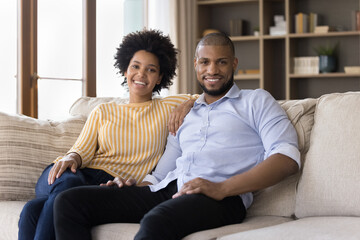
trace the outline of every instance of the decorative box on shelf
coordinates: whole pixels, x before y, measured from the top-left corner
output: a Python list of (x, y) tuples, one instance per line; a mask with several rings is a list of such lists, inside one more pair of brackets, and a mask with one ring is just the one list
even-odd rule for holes
[(318, 74), (319, 72), (319, 57), (317, 56), (312, 56), (310, 57), (294, 57), (294, 74)]

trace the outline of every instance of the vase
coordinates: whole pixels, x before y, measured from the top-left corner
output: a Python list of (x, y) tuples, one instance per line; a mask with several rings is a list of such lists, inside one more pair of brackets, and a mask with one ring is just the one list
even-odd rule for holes
[(336, 68), (336, 58), (335, 56), (321, 55), (319, 57), (319, 69), (320, 73), (326, 73), (335, 72)]

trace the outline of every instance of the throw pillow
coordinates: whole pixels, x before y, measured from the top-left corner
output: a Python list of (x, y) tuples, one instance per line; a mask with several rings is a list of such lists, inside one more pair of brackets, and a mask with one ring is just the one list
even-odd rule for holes
[(38, 179), (45, 167), (59, 156), (63, 155), (69, 150), (76, 140), (81, 131), (86, 119), (82, 117), (74, 117), (62, 122), (40, 120), (24, 116), (0, 113), (0, 201), (7, 200), (28, 200), (34, 197), (34, 191), (35, 185)]

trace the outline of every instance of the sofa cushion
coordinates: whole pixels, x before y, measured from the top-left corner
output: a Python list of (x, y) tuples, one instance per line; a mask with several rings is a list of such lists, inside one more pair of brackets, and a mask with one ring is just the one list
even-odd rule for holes
[[(290, 217), (290, 216), (294, 215), (295, 207), (295, 203), (296, 185), (300, 174), (296, 174), (275, 185), (260, 191), (254, 192), (254, 201), (248, 212), (248, 216), (255, 216), (270, 215)], [(279, 102), (280, 104), (287, 114), (290, 120), (296, 129), (298, 136), (299, 150), (300, 150), (302, 162), (309, 148), (310, 135), (314, 120), (313, 117), (316, 103), (316, 99), (305, 99), (303, 100), (292, 100)]]
[(70, 108), (69, 113), (73, 116), (82, 115), (80, 116), (88, 117), (92, 110), (98, 105), (104, 103), (112, 102), (116, 102), (118, 104), (124, 104), (128, 103), (128, 99), (126, 98), (106, 97), (81, 97), (74, 102)]
[[(288, 218), (269, 216), (263, 216), (261, 217), (252, 217), (245, 219), (244, 223), (238, 224), (230, 225), (218, 228), (197, 232), (187, 236), (182, 240), (203, 240), (214, 239), (218, 237), (242, 231), (245, 231), (280, 224), (294, 220)], [(140, 225), (139, 224), (117, 223), (112, 224), (106, 224), (97, 226), (92, 229), (92, 239), (95, 240), (128, 240), (133, 239), (135, 235), (139, 229)]]
[(58, 157), (65, 154), (75, 142), (85, 122), (85, 118), (81, 117), (74, 117), (62, 122), (40, 120), (20, 115), (11, 115), (0, 112), (0, 201), (5, 200), (28, 200), (34, 197), (34, 191), (35, 185), (40, 175), (46, 166)]
[(360, 216), (360, 189), (359, 185), (360, 179), (360, 113), (359, 109), (360, 97), (360, 93), (350, 92), (324, 95), (318, 99), (314, 119), (314, 124), (310, 140), (310, 148), (305, 161), (302, 175), (299, 182), (297, 193), (295, 215), (300, 218), (312, 216)]
[(18, 223), (20, 214), (26, 202), (24, 201), (0, 201), (0, 239), (3, 240), (13, 240), (18, 239)]
[(302, 240), (306, 239), (317, 240), (358, 240), (360, 233), (359, 227), (360, 223), (360, 218), (356, 217), (310, 217), (281, 224), (260, 229), (241, 232), (218, 238), (220, 240), (252, 240), (256, 239), (277, 240)]

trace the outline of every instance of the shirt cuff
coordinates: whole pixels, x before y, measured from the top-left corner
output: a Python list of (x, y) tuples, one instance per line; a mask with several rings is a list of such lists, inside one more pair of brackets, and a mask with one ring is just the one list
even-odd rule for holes
[(282, 144), (279, 146), (270, 153), (269, 156), (274, 154), (279, 153), (287, 156), (291, 158), (298, 164), (300, 170), (301, 165), (300, 154), (300, 153), (297, 147), (294, 146), (290, 144)]
[(148, 175), (147, 174), (143, 180), (143, 182), (149, 182), (153, 184), (153, 185), (159, 183), (159, 182), (153, 175), (149, 174)]

